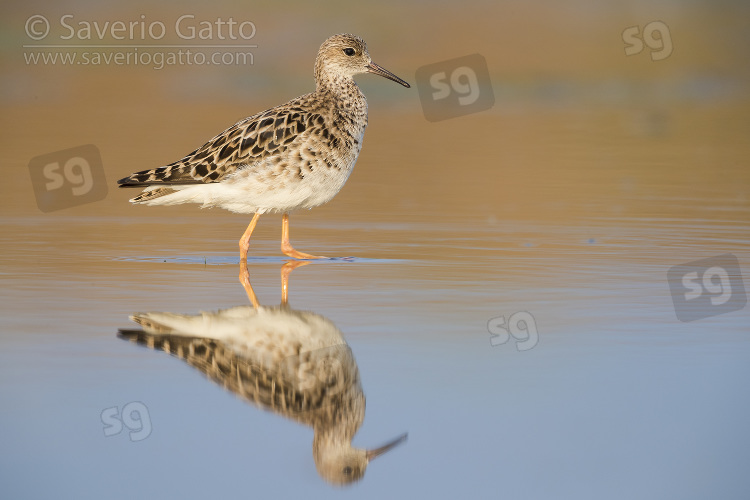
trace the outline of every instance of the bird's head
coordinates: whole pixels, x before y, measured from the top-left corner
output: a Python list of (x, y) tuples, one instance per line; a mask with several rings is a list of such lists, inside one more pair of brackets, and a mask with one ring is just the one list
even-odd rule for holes
[(318, 52), (315, 65), (315, 75), (318, 82), (324, 81), (328, 78), (339, 76), (351, 78), (357, 74), (370, 73), (382, 76), (409, 88), (409, 84), (392, 73), (373, 62), (368, 52), (365, 41), (360, 37), (349, 34), (338, 34), (327, 39), (321, 46)]
[(346, 485), (360, 480), (363, 476), (370, 461), (390, 450), (407, 439), (407, 435), (405, 434), (378, 448), (370, 450), (354, 448), (347, 442), (315, 442), (313, 448), (314, 458), (319, 475), (330, 483), (338, 485)]

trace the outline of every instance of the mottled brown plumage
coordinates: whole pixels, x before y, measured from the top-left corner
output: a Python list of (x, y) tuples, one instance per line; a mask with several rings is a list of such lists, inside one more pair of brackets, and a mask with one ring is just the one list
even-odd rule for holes
[[(144, 192), (129, 201), (137, 204), (160, 205), (199, 203), (204, 207), (221, 207), (238, 213), (258, 214), (284, 212), (284, 228), (288, 223), (288, 211), (315, 207), (330, 201), (344, 185), (359, 155), (367, 122), (367, 101), (352, 77), (363, 72), (377, 74), (409, 87), (407, 83), (371, 61), (365, 42), (355, 35), (343, 34), (330, 37), (320, 47), (315, 65), (316, 91), (240, 121), (180, 160), (159, 168), (138, 172), (118, 181), (121, 187), (145, 187)], [(254, 221), (240, 240), (241, 258), (245, 259)], [(311, 258), (315, 257), (295, 251), (287, 241), (282, 242), (283, 253), (298, 258)]]

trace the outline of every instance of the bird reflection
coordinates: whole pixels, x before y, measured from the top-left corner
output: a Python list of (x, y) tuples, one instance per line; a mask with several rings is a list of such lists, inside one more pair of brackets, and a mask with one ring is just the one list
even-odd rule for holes
[(356, 362), (339, 329), (327, 318), (311, 312), (294, 310), (288, 304), (288, 279), (293, 269), (310, 262), (296, 261), (282, 266), (282, 304), (277, 307), (260, 306), (252, 289), (246, 264), (241, 264), (240, 281), (253, 305), (191, 315), (162, 312), (136, 313), (130, 317), (144, 330), (119, 330), (120, 337), (150, 348), (172, 354), (202, 372), (205, 376), (249, 403), (313, 428), (313, 455), (319, 475), (330, 483), (340, 485), (354, 482), (362, 478), (369, 462), (405, 440), (405, 434), (376, 449), (368, 450), (353, 447), (351, 441), (364, 420), (365, 399)]

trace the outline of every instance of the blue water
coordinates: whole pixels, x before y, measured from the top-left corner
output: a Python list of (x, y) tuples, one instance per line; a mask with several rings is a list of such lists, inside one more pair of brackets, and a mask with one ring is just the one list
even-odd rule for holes
[[(562, 227), (556, 236), (540, 234), (536, 246), (527, 248), (522, 239), (507, 244), (512, 250), (476, 259), (450, 256), (478, 252), (492, 241), (480, 227), (447, 243), (438, 257), (316, 262), (292, 271), (290, 283), (290, 306), (327, 317), (342, 331), (357, 360), (367, 401), (366, 419), (353, 444), (374, 447), (406, 431), (409, 441), (371, 463), (362, 481), (339, 492), (318, 476), (312, 459), (312, 430), (242, 402), (180, 360), (116, 338), (117, 329), (137, 327), (127, 317), (136, 311), (165, 311), (195, 314), (249, 304), (237, 280), (236, 257), (190, 255), (127, 257), (143, 247), (120, 248), (121, 257), (104, 250), (90, 250), (91, 271), (58, 265), (45, 277), (8, 277), (18, 292), (6, 290), (0, 369), (2, 462), (0, 470), (5, 498), (164, 497), (211, 497), (243, 494), (322, 497), (346, 493), (366, 498), (455, 497), (470, 492), (476, 498), (741, 498), (748, 489), (750, 399), (744, 381), (750, 379), (750, 311), (747, 307), (685, 324), (677, 319), (666, 276), (669, 266), (719, 252), (710, 246), (669, 259), (670, 252), (652, 248), (651, 228), (630, 227), (630, 243), (608, 243), (606, 234), (594, 234), (595, 244)], [(251, 281), (262, 305), (278, 305), (280, 258), (269, 256), (250, 259)], [(497, 346), (487, 324), (503, 315), (507, 326), (520, 311), (528, 312), (535, 324), (536, 343), (530, 349), (519, 350), (529, 332), (524, 324)], [(137, 421), (106, 437), (102, 411), (121, 412), (128, 403), (143, 403), (150, 429), (146, 433)], [(413, 239), (383, 246), (382, 253), (446, 240), (435, 232), (410, 231)], [(735, 254), (744, 267), (750, 256), (747, 242), (720, 242)]]

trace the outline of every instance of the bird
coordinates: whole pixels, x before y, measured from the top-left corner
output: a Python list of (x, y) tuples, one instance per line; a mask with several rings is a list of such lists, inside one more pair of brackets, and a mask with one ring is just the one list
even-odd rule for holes
[(352, 446), (352, 440), (365, 418), (365, 398), (356, 361), (340, 330), (328, 319), (314, 312), (295, 310), (282, 300), (282, 304), (273, 308), (256, 304), (191, 315), (162, 312), (135, 313), (129, 318), (143, 329), (119, 329), (118, 337), (149, 348), (166, 352), (181, 359), (204, 374), (209, 379), (251, 404), (313, 428), (313, 456), (319, 475), (331, 484), (344, 485), (361, 479), (370, 461), (382, 455), (407, 439), (404, 434), (375, 449), (361, 449)]
[(204, 207), (220, 207), (236, 213), (254, 214), (239, 242), (241, 262), (247, 259), (251, 235), (261, 214), (282, 213), (282, 234), (281, 249), (284, 254), (295, 259), (314, 259), (325, 258), (296, 250), (289, 241), (289, 213), (295, 210), (313, 208), (328, 202), (340, 191), (350, 174), (360, 153), (368, 120), (366, 99), (352, 77), (365, 73), (379, 75), (410, 89), (410, 84), (373, 62), (363, 39), (353, 34), (337, 34), (325, 40), (320, 47), (314, 64), (315, 90), (285, 103), (239, 121), (181, 159), (165, 166), (134, 173), (118, 181), (120, 188), (145, 188), (143, 192), (129, 201), (134, 204), (155, 205), (172, 205), (186, 203), (200, 203)]

